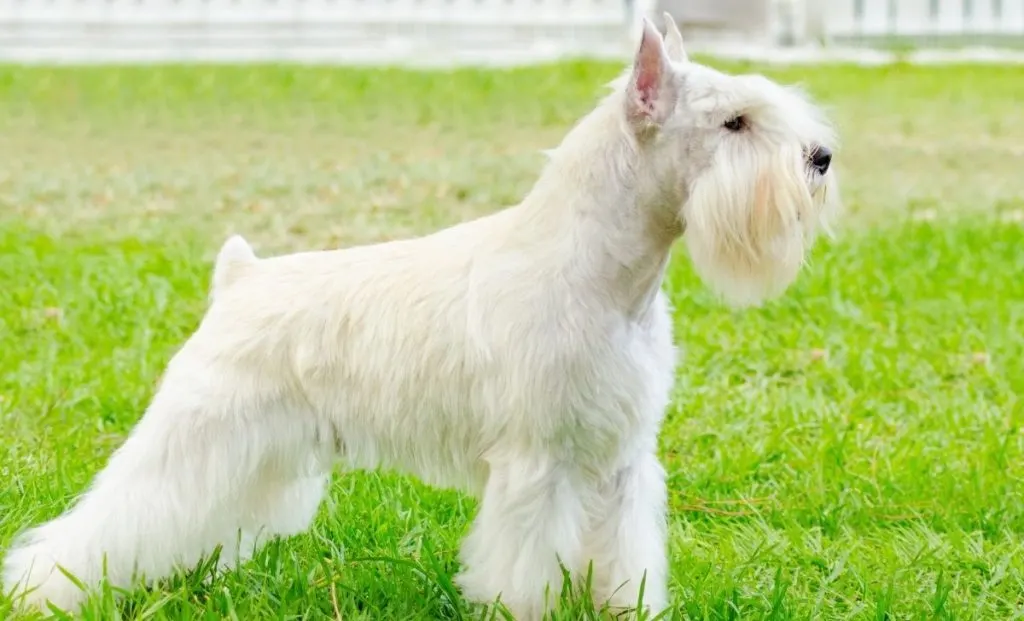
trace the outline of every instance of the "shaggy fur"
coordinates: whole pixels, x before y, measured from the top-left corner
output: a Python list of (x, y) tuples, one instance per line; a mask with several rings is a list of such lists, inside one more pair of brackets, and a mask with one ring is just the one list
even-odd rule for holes
[(56, 565), (93, 587), (106, 575), (117, 587), (162, 578), (224, 544), (228, 565), (246, 558), (266, 536), (298, 534), (308, 527), (322, 500), (329, 471), (339, 461), (350, 469), (386, 467), (415, 475), (432, 485), (459, 487), (482, 501), (462, 551), (458, 583), (471, 601), (501, 600), (521, 619), (539, 619), (562, 584), (561, 563), (581, 578), (592, 561), (596, 603), (634, 607), (644, 578), (645, 605), (655, 612), (668, 606), (665, 474), (656, 454), (657, 436), (674, 378), (676, 359), (669, 308), (660, 287), (673, 242), (682, 236), (702, 278), (734, 304), (751, 304), (780, 293), (794, 280), (834, 194), (828, 158), (834, 139), (828, 124), (800, 93), (756, 76), (729, 76), (687, 60), (678, 31), (670, 21), (667, 41), (646, 21), (634, 63), (606, 98), (565, 137), (529, 194), (517, 206), (419, 238), (338, 250), (259, 259), (240, 236), (227, 241), (215, 262), (211, 305), (196, 331), (172, 358), (156, 394), (138, 424), (82, 497), (62, 515), (21, 535), (5, 558), (2, 581), (28, 606), (56, 605), (74, 610), (85, 597)]

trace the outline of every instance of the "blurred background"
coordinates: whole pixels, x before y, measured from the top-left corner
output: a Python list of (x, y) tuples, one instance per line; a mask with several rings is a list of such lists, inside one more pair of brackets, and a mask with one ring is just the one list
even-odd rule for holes
[(113, 61), (179, 60), (296, 60), (350, 62), (448, 63), (454, 60), (504, 63), (566, 56), (617, 56), (623, 53), (624, 27), (645, 14), (659, 18), (666, 10), (682, 25), (692, 44), (719, 52), (764, 56), (770, 48), (883, 47), (918, 45), (945, 47), (971, 45), (1019, 48), (1024, 29), (1023, 0), (0, 0), (0, 57), (10, 60)]
[[(882, 214), (943, 211), (947, 207), (1014, 212), (1021, 176), (1004, 174), (1021, 155), (1020, 68), (1024, 59), (1024, 0), (0, 0), (0, 136), (11, 185), (33, 200), (11, 200), (2, 212), (57, 228), (115, 219), (123, 226), (154, 224), (116, 189), (137, 175), (171, 179), (183, 196), (145, 198), (167, 226), (193, 220), (207, 236), (254, 222), (280, 240), (290, 227), (332, 242), (404, 234), (517, 200), (536, 172), (536, 151), (552, 146), (618, 72), (636, 47), (640, 18), (646, 14), (661, 28), (665, 11), (681, 26), (690, 52), (726, 70), (753, 70), (803, 85), (828, 106), (842, 134), (847, 204), (867, 222)], [(267, 183), (274, 192), (257, 192), (259, 206), (230, 212), (233, 220), (212, 228), (205, 216), (245, 200), (234, 196)], [(112, 198), (97, 206), (70, 188), (101, 186)], [(253, 161), (269, 168), (224, 196), (224, 180), (254, 173)], [(295, 184), (315, 172), (328, 188), (302, 193)], [(132, 174), (81, 173), (104, 163)], [(464, 186), (471, 176), (479, 187), (473, 190), (426, 190)], [(351, 217), (378, 223), (353, 227)]]
[[(229, 233), (244, 234), (260, 256), (415, 236), (514, 204), (529, 190), (551, 149), (626, 67), (645, 13), (660, 27), (665, 10), (680, 24), (693, 58), (728, 72), (755, 72), (805, 88), (836, 122), (840, 139), (833, 162), (846, 209), (834, 240), (821, 240), (796, 285), (782, 299), (740, 313), (724, 308), (697, 280), (681, 247), (673, 256), (664, 285), (675, 309), (675, 335), (685, 354), (662, 435), (661, 453), (670, 484), (672, 588), (682, 619), (1009, 619), (1024, 616), (1024, 178), (1024, 0), (0, 0), (0, 534), (0, 551), (24, 527), (57, 514), (80, 492), (138, 420), (167, 361), (193, 330), (207, 307), (211, 260)], [(474, 619), (451, 585), (459, 540), (474, 512), (471, 499), (390, 473), (354, 473), (336, 479), (312, 533), (276, 543), (248, 568), (211, 581), (187, 579), (134, 598), (134, 609), (102, 604), (88, 618), (175, 619)], [(0, 592), (0, 619), (10, 619), (10, 601)]]

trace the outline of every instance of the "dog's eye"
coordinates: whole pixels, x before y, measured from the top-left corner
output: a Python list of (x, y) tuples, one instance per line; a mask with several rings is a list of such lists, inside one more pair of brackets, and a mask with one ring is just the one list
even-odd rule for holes
[(746, 119), (741, 115), (732, 118), (724, 123), (723, 126), (726, 129), (733, 132), (738, 132), (746, 127)]

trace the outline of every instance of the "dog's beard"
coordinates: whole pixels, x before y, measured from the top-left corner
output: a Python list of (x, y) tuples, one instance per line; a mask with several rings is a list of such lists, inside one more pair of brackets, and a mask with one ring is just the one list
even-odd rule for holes
[(795, 279), (821, 225), (831, 184), (827, 177), (811, 179), (801, 149), (786, 149), (768, 153), (737, 149), (719, 151), (717, 161), (692, 185), (689, 199), (684, 207), (685, 239), (695, 270), (705, 283), (728, 303), (739, 307), (754, 305), (783, 293)]

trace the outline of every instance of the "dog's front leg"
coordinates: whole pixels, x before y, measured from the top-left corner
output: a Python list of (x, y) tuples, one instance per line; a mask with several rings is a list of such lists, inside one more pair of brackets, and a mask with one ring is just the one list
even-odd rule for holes
[(499, 463), (491, 462), (491, 472), (485, 488), (480, 509), (470, 533), (464, 542), (461, 555), (462, 571), (457, 580), (467, 599), (490, 604), (498, 598), (521, 621), (539, 620), (557, 599), (562, 585), (562, 565), (574, 573), (578, 572), (582, 533), (586, 518), (580, 489), (583, 484), (571, 467), (547, 457), (516, 456)]
[[(593, 562), (593, 595), (597, 606), (608, 605), (615, 610), (634, 609), (639, 605), (656, 615), (668, 606), (667, 585), (666, 516), (667, 495), (664, 470), (654, 453), (644, 453), (607, 482), (599, 489), (600, 507), (585, 537), (584, 562)], [(639, 602), (641, 583), (643, 583), (643, 602)]]

